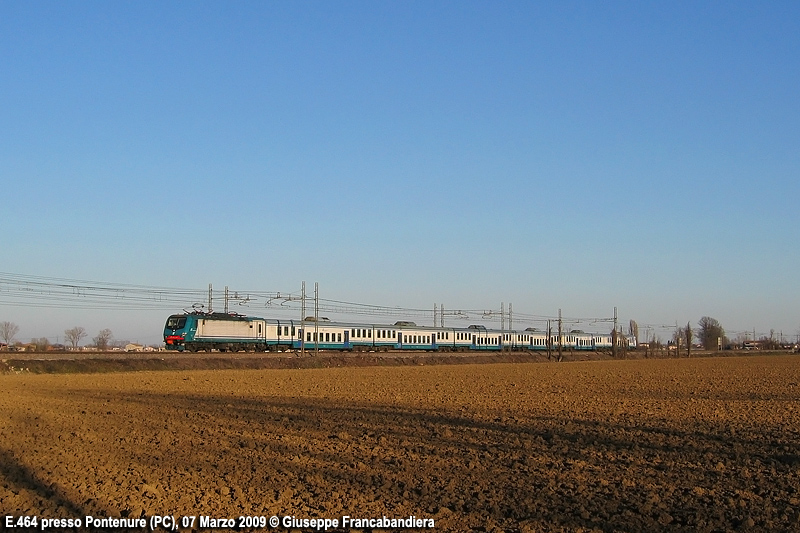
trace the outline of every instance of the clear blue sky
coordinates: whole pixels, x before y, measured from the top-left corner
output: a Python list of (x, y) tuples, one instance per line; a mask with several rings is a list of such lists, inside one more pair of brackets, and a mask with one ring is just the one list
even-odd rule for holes
[[(616, 305), (622, 318), (652, 324), (696, 323), (702, 315), (713, 316), (729, 331), (774, 329), (793, 336), (800, 330), (798, 267), (800, 260), (800, 3), (796, 2), (63, 2), (7, 1), (0, 3), (0, 178), (3, 272), (174, 287), (222, 287), (288, 291), (318, 280), (325, 298), (411, 307), (490, 308), (511, 301), (518, 312), (584, 317), (610, 316)], [(157, 342), (165, 316), (32, 309), (0, 304), (0, 319), (20, 324), (19, 338), (62, 335), (65, 328), (83, 324), (91, 335), (108, 326), (120, 337)]]

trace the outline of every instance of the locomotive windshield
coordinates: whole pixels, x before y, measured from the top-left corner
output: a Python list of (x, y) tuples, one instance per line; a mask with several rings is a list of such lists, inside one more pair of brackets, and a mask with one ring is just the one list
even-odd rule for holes
[(174, 330), (181, 329), (185, 326), (186, 322), (186, 316), (172, 316), (167, 319), (166, 328), (172, 329)]

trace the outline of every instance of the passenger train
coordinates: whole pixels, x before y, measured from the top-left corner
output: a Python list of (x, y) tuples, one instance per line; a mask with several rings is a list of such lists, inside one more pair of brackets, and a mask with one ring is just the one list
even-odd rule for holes
[[(412, 322), (397, 322), (391, 325), (343, 323), (309, 319), (305, 321), (268, 319), (237, 314), (195, 312), (170, 316), (165, 323), (164, 340), (168, 350), (193, 352), (214, 350), (222, 352), (235, 351), (292, 351), (301, 350), (378, 351), (402, 350), (452, 352), (471, 351), (498, 351), (505, 350), (520, 351), (557, 349), (570, 350), (610, 350), (612, 346), (612, 334), (587, 333), (576, 330), (560, 334), (531, 328), (520, 331), (489, 329), (480, 325), (472, 325), (464, 328), (419, 326)], [(637, 347), (634, 336), (617, 335), (618, 345), (631, 349)]]

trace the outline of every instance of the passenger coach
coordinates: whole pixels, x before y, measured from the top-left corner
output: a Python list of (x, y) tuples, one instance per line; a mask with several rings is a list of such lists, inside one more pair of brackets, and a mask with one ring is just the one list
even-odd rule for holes
[[(608, 334), (591, 334), (576, 330), (558, 336), (531, 327), (523, 331), (505, 331), (489, 329), (481, 325), (471, 325), (465, 328), (452, 328), (419, 326), (412, 322), (400, 321), (390, 325), (340, 323), (323, 320), (318, 321), (308, 320), (304, 321), (266, 319), (230, 313), (189, 313), (172, 315), (165, 321), (164, 340), (167, 350), (188, 351), (285, 351), (305, 349), (352, 351), (378, 351), (401, 350), (434, 351), (499, 351), (503, 349), (533, 351), (560, 348), (568, 350), (606, 350), (612, 348), (612, 336)], [(620, 337), (620, 342), (631, 348), (635, 348), (635, 339), (631, 337)]]

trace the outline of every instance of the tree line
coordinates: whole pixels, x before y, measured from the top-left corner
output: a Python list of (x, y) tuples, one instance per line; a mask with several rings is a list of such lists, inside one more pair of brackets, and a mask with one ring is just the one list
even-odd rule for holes
[(711, 317), (703, 316), (698, 322), (698, 327), (694, 330), (689, 322), (685, 327), (677, 327), (672, 340), (679, 354), (682, 346), (686, 349), (688, 357), (691, 357), (691, 352), (696, 337), (699, 344), (704, 350), (720, 350), (727, 346), (728, 342), (724, 330), (719, 321)]
[[(77, 349), (79, 345), (88, 335), (84, 327), (77, 326), (64, 331), (65, 344), (73, 349)], [(0, 323), (0, 338), (6, 346), (11, 346), (14, 342), (15, 338), (19, 331), (19, 326), (12, 322), (4, 321)], [(91, 346), (101, 350), (105, 350), (112, 346), (113, 333), (110, 329), (106, 328), (99, 331), (97, 336), (93, 337)], [(31, 338), (31, 344), (35, 347), (37, 351), (45, 351), (53, 345), (46, 336), (40, 338)], [(119, 341), (113, 344), (127, 344), (128, 341)]]
[[(788, 346), (777, 338), (774, 330), (770, 330), (770, 335), (756, 339), (754, 332), (752, 339), (738, 335), (736, 339), (730, 339), (719, 321), (709, 316), (704, 316), (697, 322), (697, 327), (693, 327), (690, 322), (683, 326), (677, 326), (668, 345), (680, 353), (685, 352), (687, 356), (691, 357), (692, 350), (697, 347), (707, 351), (711, 351), (743, 347), (752, 341), (759, 349), (770, 350), (784, 349)], [(660, 339), (654, 335), (648, 342), (651, 348), (661, 351), (664, 347)], [(800, 329), (797, 335), (800, 339)]]

